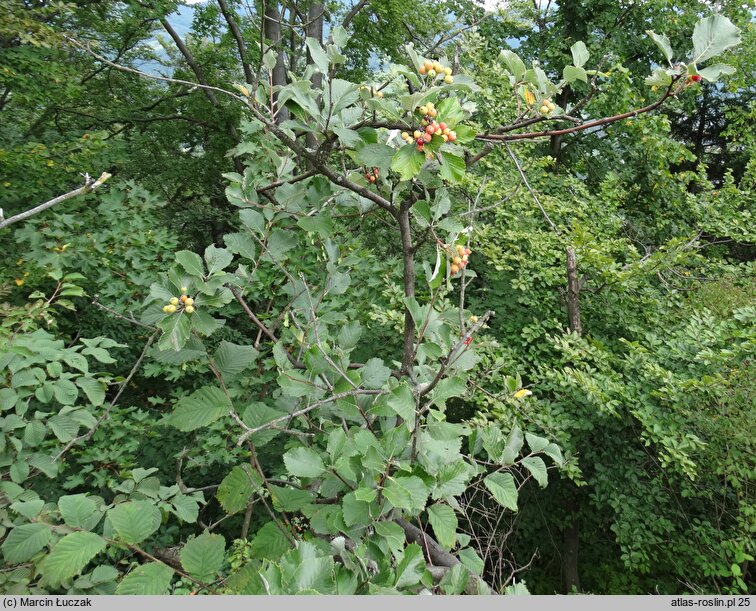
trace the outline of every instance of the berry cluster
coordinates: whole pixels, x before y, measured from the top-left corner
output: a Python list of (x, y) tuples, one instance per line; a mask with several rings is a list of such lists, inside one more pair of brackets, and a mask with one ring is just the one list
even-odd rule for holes
[(452, 259), (452, 263), (450, 267), (450, 271), (452, 275), (458, 274), (468, 263), (469, 256), (472, 252), (471, 249), (462, 245), (456, 245), (456, 255)]
[(379, 175), (379, 168), (376, 167), (371, 170), (367, 171), (364, 175), (367, 181), (371, 183), (372, 184), (376, 182)]
[(547, 99), (544, 99), (541, 106), (538, 111), (543, 115), (546, 115), (555, 110), (556, 106), (554, 103)]
[(171, 297), (168, 304), (163, 307), (163, 311), (168, 314), (172, 314), (182, 309), (188, 314), (192, 314), (195, 310), (193, 298), (187, 296), (187, 288), (182, 286), (181, 290), (182, 294), (181, 297)]
[(447, 84), (451, 84), (455, 81), (452, 75), (452, 69), (449, 67), (445, 67), (438, 61), (434, 62), (427, 60), (418, 68), (418, 73), (432, 79), (443, 77), (443, 81)]
[(404, 132), (400, 135), (404, 141), (409, 143), (414, 141), (417, 145), (417, 151), (423, 152), (425, 144), (430, 143), (432, 139), (433, 135), (438, 135), (445, 142), (454, 142), (457, 138), (456, 132), (452, 130), (443, 122), (439, 122), (434, 119), (438, 116), (438, 111), (432, 102), (428, 102), (416, 110), (422, 117), (422, 130), (415, 130), (411, 136), (408, 132)]

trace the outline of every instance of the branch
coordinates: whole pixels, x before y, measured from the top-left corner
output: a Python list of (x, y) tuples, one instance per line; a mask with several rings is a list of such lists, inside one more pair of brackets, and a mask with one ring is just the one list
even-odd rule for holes
[(229, 27), (236, 42), (246, 80), (251, 85), (254, 81), (254, 76), (246, 56), (246, 49), (242, 33), (232, 14), (231, 13), (225, 0), (217, 0), (220, 9)]
[(140, 355), (127, 376), (120, 385), (117, 393), (105, 411), (100, 417), (92, 428), (86, 433), (76, 437), (67, 443), (67, 445), (53, 458), (52, 462), (55, 462), (72, 447), (79, 442), (89, 440), (107, 417), (120, 398), (125, 389), (139, 369), (145, 357), (148, 350), (155, 339), (158, 335), (160, 331), (155, 331), (148, 339)]
[(361, 0), (356, 4), (352, 8), (346, 15), (342, 21), (341, 26), (346, 29), (354, 18), (360, 11), (364, 6), (368, 4), (370, 0)]
[(522, 180), (528, 190), (547, 221), (553, 230), (557, 233), (560, 233), (556, 225), (551, 219), (527, 180), (526, 176), (517, 158), (507, 143), (504, 144), (515, 165)]
[(345, 398), (353, 397), (361, 395), (381, 395), (386, 393), (386, 391), (380, 390), (365, 390), (359, 389), (352, 391), (338, 393), (326, 399), (321, 400), (306, 407), (272, 420), (264, 424), (254, 428), (249, 428), (245, 426), (245, 432), (241, 435), (237, 441), (237, 446), (242, 445), (251, 435), (271, 427), (286, 420), (290, 420), (308, 413), (326, 404)]
[(583, 131), (591, 128), (609, 124), (625, 119), (637, 116), (654, 110), (662, 105), (673, 93), (674, 87), (681, 77), (676, 75), (665, 92), (658, 100), (644, 107), (609, 117), (599, 119), (568, 128), (557, 130), (548, 130), (540, 132), (530, 132), (515, 134), (481, 134), (476, 136), (476, 139), (485, 142), (505, 142), (563, 135)]
[(85, 175), (85, 184), (77, 189), (67, 193), (26, 211), (18, 214), (7, 219), (4, 218), (2, 209), (0, 207), (0, 230), (14, 223), (25, 220), (33, 216), (62, 202), (77, 196), (87, 194), (93, 191), (102, 185), (111, 177), (110, 173), (105, 172), (96, 180), (92, 180), (89, 175)]

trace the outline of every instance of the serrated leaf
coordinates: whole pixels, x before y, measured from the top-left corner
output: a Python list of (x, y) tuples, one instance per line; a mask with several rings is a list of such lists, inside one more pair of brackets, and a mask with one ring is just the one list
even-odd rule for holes
[(494, 499), (502, 506), (516, 512), (517, 508), (518, 491), (512, 475), (509, 473), (494, 473), (487, 476), (484, 480), (484, 484), (491, 493)]
[(223, 564), (225, 549), (225, 539), (220, 535), (215, 535), (206, 532), (187, 542), (181, 550), (179, 555), (182, 567), (191, 576), (201, 582), (208, 582), (213, 581)]
[(124, 577), (117, 587), (115, 593), (119, 595), (163, 595), (168, 594), (170, 584), (174, 571), (168, 566), (159, 562), (151, 562), (137, 567)]
[(92, 405), (96, 406), (100, 406), (104, 403), (105, 395), (105, 388), (101, 382), (91, 377), (80, 376), (76, 380), (76, 385), (83, 390)]
[(207, 265), (209, 275), (222, 270), (229, 265), (230, 265), (233, 259), (233, 255), (228, 249), (218, 248), (212, 244), (205, 249), (204, 258)]
[(193, 276), (204, 277), (204, 268), (201, 257), (196, 253), (186, 250), (182, 250), (175, 253), (175, 259), (183, 268), (187, 273)]
[(531, 451), (535, 453), (541, 452), (543, 450), (549, 445), (549, 440), (545, 438), (526, 432), (525, 435), (526, 440)]
[(214, 422), (229, 412), (232, 406), (225, 394), (218, 387), (206, 386), (197, 390), (189, 396), (182, 399), (177, 403), (173, 412), (168, 419), (170, 424), (179, 430), (187, 432), (206, 426)]
[(436, 539), (441, 546), (448, 550), (454, 547), (457, 541), (457, 533), (458, 521), (454, 510), (446, 504), (437, 503), (427, 508), (428, 515), (428, 519), (436, 536)]
[(76, 494), (59, 497), (58, 506), (66, 524), (74, 528), (80, 528), (88, 531), (94, 529), (102, 517), (102, 513), (98, 508), (96, 502), (84, 494)]
[(320, 72), (325, 75), (328, 72), (329, 60), (320, 42), (316, 39), (311, 37), (307, 37), (305, 42), (309, 52), (310, 56)]
[(250, 548), (250, 553), (254, 558), (263, 559), (276, 560), (280, 558), (284, 553), (290, 549), (290, 545), (289, 541), (276, 524), (271, 521), (262, 526), (258, 531), (251, 543)]
[(590, 56), (588, 49), (583, 41), (578, 41), (572, 45), (570, 49), (571, 51), (574, 66), (578, 68), (582, 67), (588, 60)]
[(223, 340), (219, 345), (213, 357), (216, 366), (223, 377), (229, 379), (245, 370), (257, 360), (259, 353), (253, 346), (246, 346), (234, 344)]
[(577, 80), (580, 80), (587, 83), (587, 73), (584, 68), (570, 65), (564, 67), (563, 74), (563, 79), (569, 83), (572, 83)]
[(311, 448), (299, 447), (290, 450), (284, 454), (283, 459), (289, 474), (300, 477), (316, 477), (323, 473), (325, 466), (319, 454)]
[(391, 168), (392, 159), (396, 150), (386, 144), (368, 144), (364, 146), (358, 151), (356, 159), (360, 164), (369, 167), (376, 167), (385, 172)]
[(715, 64), (699, 70), (698, 69), (698, 74), (704, 79), (709, 82), (715, 82), (719, 79), (721, 75), (730, 75), (735, 74), (736, 70), (734, 67), (726, 64)]
[(388, 479), (384, 487), (383, 492), (384, 496), (392, 506), (399, 509), (412, 510), (419, 510), (424, 508), (427, 498), (429, 494), (429, 490), (423, 481), (417, 476), (399, 476)]
[(80, 573), (94, 557), (105, 549), (107, 543), (99, 536), (90, 532), (74, 532), (65, 536), (55, 545), (50, 553), (45, 559), (41, 568), (46, 583), (53, 587), (57, 587), (63, 582)]
[(552, 458), (558, 466), (562, 466), (564, 463), (564, 459), (560, 448), (554, 443), (550, 443), (543, 449), (543, 453)]
[(181, 520), (188, 523), (196, 523), (199, 513), (199, 503), (197, 499), (180, 493), (171, 499), (171, 503), (175, 511), (176, 516)]
[(440, 174), (441, 178), (451, 183), (456, 183), (462, 180), (466, 171), (466, 165), (464, 159), (461, 157), (448, 152), (439, 153), (440, 163)]
[(217, 491), (216, 496), (224, 510), (229, 514), (234, 514), (246, 508), (252, 495), (262, 483), (262, 481), (258, 473), (252, 469), (249, 464), (235, 466), (231, 471), (222, 481)]
[(360, 369), (362, 383), (365, 388), (372, 389), (379, 389), (384, 385), (391, 375), (391, 370), (385, 366), (382, 360), (378, 358), (371, 358), (366, 362), (364, 367)]
[(542, 488), (546, 487), (548, 480), (547, 469), (542, 459), (536, 456), (530, 456), (522, 459), (521, 464), (527, 469)]
[(658, 34), (650, 30), (645, 31), (654, 41), (657, 46), (661, 51), (667, 61), (671, 65), (672, 63), (673, 51), (668, 37), (663, 34)]
[(191, 332), (191, 324), (189, 320), (189, 315), (182, 311), (167, 316), (156, 324), (163, 332), (158, 344), (159, 350), (166, 350), (171, 349), (175, 351), (181, 350), (186, 344)]
[(422, 550), (418, 544), (413, 543), (406, 547), (396, 566), (396, 577), (394, 586), (397, 588), (416, 585), (421, 579), (426, 566)]
[(722, 53), (726, 50), (740, 44), (740, 30), (726, 17), (718, 13), (700, 20), (695, 26), (692, 38), (694, 47), (690, 63), (699, 64)]
[(49, 543), (52, 533), (47, 525), (40, 523), (32, 523), (19, 526), (10, 531), (6, 537), (2, 545), (2, 551), (6, 564), (18, 564), (29, 560)]
[(394, 155), (391, 162), (391, 169), (399, 174), (402, 181), (408, 181), (415, 177), (420, 171), (424, 163), (426, 158), (424, 153), (419, 152), (414, 144), (408, 144), (400, 148)]
[(120, 539), (130, 544), (139, 544), (157, 531), (161, 523), (161, 512), (156, 506), (147, 501), (130, 501), (117, 505), (108, 511), (108, 519)]

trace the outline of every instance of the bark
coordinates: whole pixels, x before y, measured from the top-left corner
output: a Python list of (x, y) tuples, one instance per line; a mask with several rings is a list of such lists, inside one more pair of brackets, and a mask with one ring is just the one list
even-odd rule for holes
[[(312, 4), (308, 12), (307, 21), (306, 36), (315, 39), (322, 44), (323, 36), (323, 22), (324, 8), (322, 4), (316, 2)], [(321, 89), (323, 82), (323, 76), (319, 71), (311, 76), (311, 82), (314, 89)], [(317, 139), (314, 134), (308, 133), (306, 137), (306, 143), (309, 148), (314, 149), (317, 145)], [(308, 50), (307, 57), (307, 62), (308, 66), (314, 62)]]
[(236, 42), (247, 84), (252, 84), (255, 82), (251, 67), (247, 59), (246, 47), (244, 42), (242, 33), (234, 17), (225, 0), (217, 0), (220, 9)]
[(574, 247), (568, 247), (566, 252), (567, 258), (567, 301), (570, 330), (580, 336), (582, 335), (582, 327), (579, 298), (579, 280), (577, 272), (577, 264)]
[[(266, 4), (264, 15), (264, 30), (265, 36), (271, 48), (277, 49), (277, 58), (276, 63), (272, 71), (272, 84), (273, 88), (287, 85), (285, 60), (282, 47), (281, 24), (281, 14), (276, 3)], [(277, 107), (273, 110), (277, 111), (276, 120), (279, 124), (289, 119), (289, 111), (284, 107), (279, 110)], [(274, 100), (277, 100), (278, 95), (274, 93)]]
[(574, 496), (566, 504), (566, 508), (568, 512), (572, 517), (572, 521), (567, 527), (564, 532), (562, 559), (562, 577), (563, 593), (569, 593), (575, 590), (580, 592), (580, 586), (578, 556), (579, 547), (580, 527), (578, 514), (579, 508), (579, 504)]
[[(410, 204), (403, 204), (398, 214), (398, 219), (401, 237), (403, 256), (403, 273), (404, 293), (405, 297), (414, 297), (416, 280), (413, 253), (410, 219)], [(415, 324), (409, 309), (405, 306), (404, 334), (402, 364), (402, 372), (406, 374), (410, 372), (414, 358)]]

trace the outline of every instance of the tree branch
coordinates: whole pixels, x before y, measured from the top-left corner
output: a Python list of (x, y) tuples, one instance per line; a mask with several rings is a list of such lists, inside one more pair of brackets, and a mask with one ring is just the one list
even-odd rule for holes
[(0, 207), (0, 230), (17, 222), (25, 220), (54, 206), (67, 200), (77, 196), (87, 194), (98, 188), (103, 184), (111, 177), (110, 173), (105, 172), (96, 180), (92, 180), (89, 175), (85, 175), (85, 184), (79, 188), (57, 197), (51, 200), (26, 211), (5, 219), (3, 215), (3, 211)]

